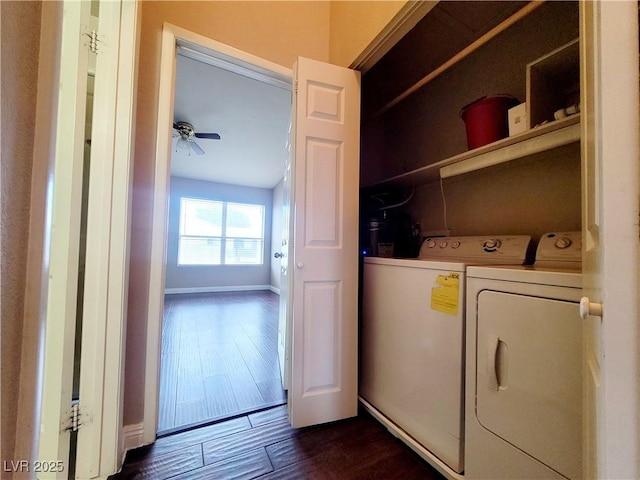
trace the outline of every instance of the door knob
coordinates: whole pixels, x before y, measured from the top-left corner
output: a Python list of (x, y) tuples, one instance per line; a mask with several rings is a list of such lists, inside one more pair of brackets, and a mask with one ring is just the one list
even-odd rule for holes
[(580, 301), (580, 315), (582, 319), (586, 319), (588, 315), (589, 316), (593, 316), (602, 317), (603, 313), (603, 304), (601, 303), (590, 302), (590, 299), (587, 297), (582, 297)]
[(283, 256), (284, 255), (280, 252), (276, 252), (275, 254), (274, 252), (274, 257), (277, 258), (282, 258)]

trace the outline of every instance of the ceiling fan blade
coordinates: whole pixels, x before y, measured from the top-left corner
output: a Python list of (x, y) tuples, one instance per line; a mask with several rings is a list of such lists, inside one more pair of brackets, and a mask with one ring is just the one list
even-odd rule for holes
[(203, 149), (194, 141), (190, 141), (191, 146), (194, 151), (197, 155), (204, 155), (205, 153)]
[(196, 133), (194, 134), (196, 138), (209, 139), (219, 140), (221, 138), (219, 134), (217, 133)]

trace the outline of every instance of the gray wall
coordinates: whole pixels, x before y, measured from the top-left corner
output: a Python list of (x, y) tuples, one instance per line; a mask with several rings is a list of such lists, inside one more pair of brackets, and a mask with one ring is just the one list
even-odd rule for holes
[[(169, 291), (173, 289), (210, 289), (227, 287), (270, 286), (271, 250), (272, 200), (272, 190), (223, 184), (177, 177), (171, 177), (168, 238), (167, 247), (166, 281), (165, 288)], [(182, 196), (243, 203), (260, 204), (265, 206), (265, 231), (264, 264), (255, 266), (251, 265), (177, 266), (180, 206), (180, 200)]]
[[(380, 116), (363, 120), (361, 185), (368, 186), (386, 178), (419, 168), (467, 151), (465, 125), (459, 115), (460, 108), (483, 96), (497, 94), (510, 94), (524, 102), (526, 95), (526, 65), (531, 62), (578, 37), (578, 6), (573, 2), (548, 2), (507, 30)], [(385, 89), (391, 83), (398, 82), (396, 71), (390, 70), (377, 88)], [(423, 48), (419, 45), (409, 45), (410, 51), (406, 52), (403, 61), (420, 61), (414, 58)], [(363, 89), (368, 88), (367, 73), (363, 80)]]
[[(447, 223), (452, 235), (522, 234), (531, 235), (535, 242), (546, 232), (559, 231), (577, 231), (581, 229), (581, 196), (580, 147), (578, 143), (538, 155), (444, 180), (443, 188), (446, 201)], [(416, 222), (421, 224), (423, 232), (444, 229), (444, 210), (440, 184), (430, 184), (416, 189), (416, 194), (408, 206), (408, 211)]]

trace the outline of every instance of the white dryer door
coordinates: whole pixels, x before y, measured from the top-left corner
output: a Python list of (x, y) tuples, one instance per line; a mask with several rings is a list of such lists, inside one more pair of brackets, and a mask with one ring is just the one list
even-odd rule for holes
[(581, 406), (582, 393), (581, 350), (582, 327), (573, 302), (555, 300), (484, 290), (478, 296), (477, 364), (476, 409), (478, 420), (482, 426), (544, 464), (570, 479), (581, 478), (581, 425), (582, 421)]

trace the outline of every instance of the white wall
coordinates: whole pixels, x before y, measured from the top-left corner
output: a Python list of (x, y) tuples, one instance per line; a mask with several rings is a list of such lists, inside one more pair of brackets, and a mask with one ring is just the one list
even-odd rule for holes
[(409, 2), (405, 0), (365, 1), (331, 1), (330, 20), (329, 51), (329, 63), (347, 67), (351, 65), (357, 58), (369, 45), (374, 39), (400, 11)]
[[(177, 289), (199, 289), (205, 291), (221, 287), (239, 287), (268, 286), (270, 282), (270, 266), (272, 211), (272, 190), (223, 184), (171, 176), (171, 186), (169, 210), (169, 223), (167, 249), (166, 282), (166, 291), (171, 292)], [(265, 232), (264, 261), (262, 265), (177, 266), (180, 207), (180, 200), (183, 196), (215, 200), (265, 205)]]

